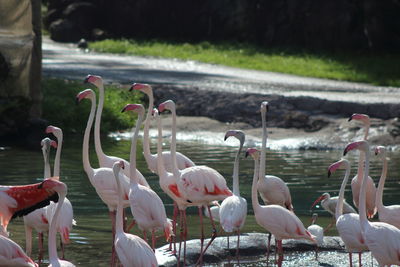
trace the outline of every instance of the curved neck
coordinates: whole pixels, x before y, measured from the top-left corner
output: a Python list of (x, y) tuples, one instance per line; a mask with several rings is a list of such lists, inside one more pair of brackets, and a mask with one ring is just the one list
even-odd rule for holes
[(141, 124), (143, 119), (143, 115), (140, 113), (139, 112), (138, 117), (136, 122), (136, 126), (134, 132), (132, 136), (131, 146), (130, 157), (130, 179), (131, 183), (133, 181), (137, 183), (138, 183), (138, 178), (136, 172), (136, 150), (137, 140)]
[(62, 147), (63, 139), (63, 134), (64, 133), (60, 132), (57, 137), (57, 143), (58, 143), (57, 147), (56, 154), (54, 162), (53, 176), (55, 176), (59, 177), (60, 175), (60, 159)]
[(116, 218), (115, 229), (116, 233), (120, 233), (124, 232), (123, 229), (123, 219), (122, 221), (123, 215), (123, 206), (122, 199), (121, 188), (119, 178), (119, 173), (120, 169), (118, 168), (113, 168), (114, 176), (116, 180), (117, 185), (118, 199), (117, 209), (116, 214)]
[(145, 125), (144, 123), (143, 143), (143, 151), (145, 159), (148, 165), (149, 166), (150, 166), (149, 162), (151, 157), (154, 156), (151, 154), (150, 147), (149, 130), (150, 126), (152, 113), (154, 102), (153, 94), (151, 90), (147, 95), (148, 95), (149, 101), (148, 111), (146, 116)]
[(83, 141), (83, 150), (82, 154), (83, 164), (84, 169), (87, 173), (93, 169), (90, 164), (89, 155), (89, 141), (91, 129), (93, 122), (95, 113), (96, 105), (96, 101), (95, 97), (91, 96), (90, 99), (92, 101), (90, 114), (89, 117), (85, 131)]
[(364, 140), (367, 141), (369, 133), (370, 125), (369, 123), (365, 123), (364, 129), (365, 131), (364, 136)]
[(359, 211), (360, 223), (362, 232), (364, 232), (366, 227), (370, 224), (366, 216), (366, 194), (367, 180), (369, 168), (369, 145), (367, 145), (367, 149), (365, 151), (365, 163), (363, 177), (359, 198)]
[(174, 174), (177, 174), (179, 171), (178, 164), (177, 166), (176, 151), (176, 110), (174, 106), (170, 111), (171, 111), (172, 115), (172, 128), (171, 132), (172, 134), (171, 139), (170, 150), (172, 161), (172, 170)]
[(385, 182), (387, 175), (387, 159), (385, 155), (384, 154), (383, 161), (383, 166), (380, 179), (379, 182), (376, 194), (376, 205), (378, 209), (384, 208), (383, 201), (383, 191)]
[(162, 124), (161, 117), (157, 115), (158, 138), (157, 136), (157, 171), (160, 178), (165, 175), (167, 174), (167, 172), (165, 168), (164, 161), (162, 155)]
[(240, 145), (235, 157), (234, 165), (233, 170), (233, 194), (237, 196), (240, 196), (239, 183), (239, 157), (242, 150), (243, 144), (242, 140), (241, 142), (240, 140)]
[(50, 262), (59, 260), (58, 259), (56, 244), (56, 239), (57, 223), (59, 214), (65, 198), (65, 194), (59, 194), (59, 198), (55, 213), (54, 214), (51, 220), (48, 237), (48, 244), (49, 258)]
[(100, 135), (100, 125), (102, 113), (104, 102), (104, 87), (102, 82), (101, 85), (98, 87), (99, 91), (99, 101), (96, 113), (95, 124), (94, 128), (95, 148), (96, 153), (99, 159), (103, 156), (105, 155), (102, 149)]
[(254, 172), (252, 186), (252, 194), (251, 192), (253, 210), (259, 209), (261, 207), (259, 203), (257, 191), (257, 184), (259, 176), (259, 159), (255, 159), (254, 162)]
[(47, 149), (46, 152), (43, 152), (44, 162), (44, 178), (48, 178), (51, 177), (51, 170), (49, 160), (50, 149)]
[(335, 214), (336, 220), (343, 214), (344, 193), (348, 180), (350, 174), (350, 170), (349, 166), (346, 166), (345, 174), (342, 182), (339, 194), (338, 202), (336, 206)]
[(262, 139), (262, 144), (260, 160), (260, 167), (259, 176), (261, 179), (265, 177), (265, 169), (266, 151), (267, 132), (266, 123), (266, 112), (262, 110), (261, 112), (262, 122), (262, 132), (263, 130)]
[(361, 181), (363, 177), (364, 169), (365, 156), (365, 152), (361, 151), (359, 151), (358, 167), (357, 170), (357, 179)]

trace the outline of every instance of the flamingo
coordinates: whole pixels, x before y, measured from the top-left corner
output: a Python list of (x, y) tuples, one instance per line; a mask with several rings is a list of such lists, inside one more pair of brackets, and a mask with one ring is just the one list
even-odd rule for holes
[[(32, 250), (32, 229), (34, 229), (38, 234), (39, 260), (39, 264), (43, 256), (43, 232), (47, 232), (49, 227), (48, 222), (46, 215), (46, 210), (47, 206), (36, 210), (23, 217), (24, 221), (25, 232), (26, 240), (26, 252), (28, 256), (31, 256)], [(44, 158), (44, 178), (49, 178), (51, 175), (49, 160), (50, 146), (57, 147), (57, 143), (49, 138), (44, 138), (41, 142), (43, 156)]]
[(50, 218), (50, 222), (48, 239), (48, 243), (49, 261), (50, 262), (49, 267), (74, 267), (75, 265), (68, 261), (59, 259), (57, 254), (56, 239), (56, 234), (58, 223), (59, 216), (62, 209), (62, 206), (66, 196), (67, 192), (67, 187), (64, 183), (60, 182), (57, 186), (55, 186), (53, 190), (57, 192), (59, 199), (56, 210), (55, 209), (54, 215)]
[(39, 267), (23, 250), (18, 244), (9, 238), (7, 234), (2, 225), (0, 225), (0, 266), (14, 266), (35, 267)]
[(359, 253), (359, 266), (361, 266), (361, 255), (363, 251), (368, 251), (368, 248), (366, 244), (361, 231), (360, 222), (360, 218), (358, 214), (354, 213), (343, 213), (344, 195), (345, 188), (347, 184), (350, 172), (350, 164), (346, 159), (342, 159), (330, 165), (328, 169), (328, 177), (334, 172), (338, 169), (345, 169), (345, 173), (341, 187), (339, 192), (339, 196), (335, 210), (336, 226), (340, 236), (345, 244), (346, 249), (349, 253), (349, 262), (352, 267), (352, 253)]
[[(76, 225), (76, 222), (73, 217), (73, 208), (71, 203), (66, 196), (61, 207), (61, 212), (59, 216), (57, 223), (57, 231), (60, 233), (61, 241), (62, 259), (64, 259), (64, 244), (69, 244), (69, 234), (72, 229), (73, 225)], [(57, 139), (57, 147), (56, 154), (54, 162), (53, 175), (56, 177), (60, 177), (60, 160), (63, 141), (63, 132), (59, 127), (51, 126), (46, 127), (46, 133), (48, 134), (52, 133)], [(48, 220), (53, 217), (56, 210), (57, 204), (53, 202), (46, 208), (46, 216)]]
[(386, 223), (393, 225), (400, 229), (400, 205), (395, 205), (387, 206), (383, 205), (383, 191), (385, 182), (387, 175), (387, 167), (386, 148), (383, 146), (378, 146), (375, 150), (375, 155), (377, 155), (381, 158), (383, 162), (383, 166), (381, 175), (378, 186), (376, 197), (376, 205), (378, 210), (379, 220)]
[(400, 265), (400, 230), (394, 226), (384, 222), (369, 222), (366, 215), (366, 199), (367, 183), (369, 168), (369, 145), (368, 141), (362, 140), (363, 141), (354, 142), (347, 145), (344, 151), (344, 155), (353, 150), (358, 150), (361, 152), (365, 153), (365, 163), (359, 201), (360, 204), (359, 209), (361, 230), (366, 244), (380, 266)]
[[(145, 159), (149, 169), (154, 173), (157, 173), (157, 154), (151, 154), (150, 148), (149, 131), (150, 124), (151, 120), (151, 114), (153, 109), (154, 101), (153, 93), (151, 85), (146, 84), (134, 83), (130, 88), (129, 91), (136, 90), (140, 91), (146, 94), (149, 99), (149, 103), (148, 110), (144, 127), (143, 142), (143, 151)], [(173, 122), (172, 127), (172, 136), (170, 151), (163, 151), (163, 160), (167, 172), (173, 172), (172, 153), (173, 148), (176, 151), (176, 111), (174, 103), (165, 103), (165, 108), (172, 112), (172, 118)], [(178, 169), (183, 169), (189, 167), (196, 166), (191, 159), (179, 152), (176, 152), (176, 156), (177, 164)]]
[[(358, 168), (357, 173), (351, 181), (351, 185), (353, 197), (353, 202), (358, 209), (359, 205), (359, 196), (363, 174), (363, 167), (365, 159), (365, 155), (361, 152), (360, 152), (358, 164)], [(376, 194), (376, 187), (374, 182), (372, 178), (368, 176), (367, 181), (367, 191), (366, 195), (367, 203), (367, 214), (368, 218), (373, 218), (377, 211), (375, 202)], [(367, 140), (369, 132), (370, 124), (370, 119), (368, 115), (355, 113), (350, 117), (348, 121), (355, 120), (361, 121), (364, 125), (365, 132), (363, 140)]]
[(300, 220), (293, 212), (279, 205), (274, 204), (268, 205), (260, 205), (257, 193), (257, 181), (259, 178), (259, 160), (260, 156), (258, 150), (254, 148), (249, 148), (246, 152), (246, 156), (251, 155), (255, 162), (254, 169), (254, 173), (252, 187), (252, 204), (255, 216), (256, 222), (262, 227), (274, 235), (277, 242), (278, 251), (279, 255), (278, 260), (278, 266), (282, 266), (283, 256), (282, 239), (306, 239), (316, 243), (314, 236), (309, 233)]
[(257, 188), (262, 199), (266, 205), (271, 204), (275, 204), (280, 205), (288, 209), (293, 211), (292, 201), (289, 188), (284, 181), (280, 178), (276, 176), (270, 175), (265, 175), (265, 166), (267, 133), (266, 122), (266, 113), (268, 110), (268, 101), (261, 102), (261, 113), (263, 133), (262, 138), (262, 145), (260, 163), (260, 178), (258, 181)]
[[(89, 139), (91, 128), (93, 123), (96, 106), (96, 99), (94, 91), (90, 89), (87, 89), (78, 93), (76, 99), (78, 103), (83, 99), (88, 99), (92, 102), (90, 113), (84, 135), (83, 142), (82, 157), (84, 170), (86, 173), (90, 182), (103, 202), (107, 205), (112, 224), (112, 232), (113, 236), (111, 265), (115, 265), (115, 250), (114, 246), (115, 232), (115, 215), (118, 202), (117, 187), (115, 180), (113, 177), (113, 172), (111, 168), (102, 167), (95, 169), (90, 165), (89, 156)], [(122, 174), (120, 174), (120, 180), (123, 190), (123, 196), (124, 200), (123, 203), (124, 207), (129, 207), (128, 194), (129, 196), (129, 178)]]
[(118, 201), (116, 217), (116, 230), (115, 241), (114, 241), (117, 254), (120, 261), (124, 267), (146, 267), (150, 266), (153, 267), (158, 266), (158, 264), (154, 253), (150, 246), (141, 238), (135, 235), (124, 232), (123, 227), (123, 213), (122, 194), (120, 186), (119, 176), (120, 168), (124, 169), (124, 161), (114, 162), (113, 169), (115, 179), (117, 184), (119, 200)]
[(132, 214), (138, 226), (144, 233), (145, 240), (146, 238), (146, 231), (151, 231), (152, 235), (152, 248), (155, 249), (155, 237), (154, 230), (163, 229), (167, 240), (170, 239), (172, 232), (172, 225), (168, 218), (167, 219), (165, 208), (163, 203), (159, 196), (150, 188), (138, 184), (138, 178), (135, 171), (136, 167), (136, 145), (138, 136), (144, 113), (144, 107), (140, 104), (128, 104), (123, 108), (122, 112), (131, 110), (138, 114), (138, 118), (136, 124), (131, 144), (130, 161), (131, 175), (130, 180), (129, 201)]
[[(247, 213), (247, 203), (246, 199), (240, 196), (239, 183), (239, 158), (245, 139), (245, 135), (242, 131), (238, 130), (231, 130), (226, 132), (224, 139), (225, 140), (231, 136), (237, 138), (240, 142), (239, 148), (235, 158), (233, 170), (233, 195), (228, 197), (224, 199), (220, 206), (219, 213), (220, 223), (225, 232), (230, 233), (236, 231), (238, 236), (237, 240), (237, 244), (236, 255), (239, 262), (239, 243), (240, 231), (243, 227), (246, 219)], [(228, 236), (228, 247), (229, 245), (229, 234)]]
[[(100, 125), (102, 113), (104, 102), (104, 86), (103, 81), (101, 76), (92, 75), (88, 74), (84, 81), (86, 83), (90, 83), (94, 85), (98, 88), (99, 92), (99, 101), (96, 113), (94, 134), (95, 142), (95, 149), (98, 159), (100, 167), (112, 168), (114, 162), (123, 160), (126, 167), (123, 172), (126, 177), (130, 177), (130, 171), (129, 162), (121, 158), (114, 156), (109, 156), (104, 153), (101, 145), (100, 130)], [(136, 169), (136, 174), (139, 178), (139, 183), (147, 187), (149, 187), (148, 183), (142, 174)]]
[(316, 221), (318, 217), (318, 215), (317, 213), (313, 213), (312, 216), (311, 225), (307, 227), (307, 229), (314, 237), (315, 235), (315, 241), (316, 239), (317, 243), (315, 251), (315, 258), (318, 259), (318, 247), (322, 245), (324, 241), (324, 231), (322, 227), (316, 224)]

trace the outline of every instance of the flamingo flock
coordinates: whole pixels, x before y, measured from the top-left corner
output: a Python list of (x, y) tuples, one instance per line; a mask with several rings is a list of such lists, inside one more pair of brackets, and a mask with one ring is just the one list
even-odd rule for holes
[[(239, 168), (240, 156), (245, 143), (245, 132), (238, 130), (230, 130), (225, 133), (225, 140), (232, 136), (238, 140), (239, 144), (233, 165), (231, 191), (223, 175), (207, 165), (197, 165), (189, 158), (176, 150), (176, 106), (172, 100), (168, 100), (155, 107), (152, 87), (147, 84), (134, 83), (128, 91), (139, 91), (147, 95), (149, 100), (147, 114), (142, 104), (128, 104), (122, 108), (122, 112), (130, 111), (138, 116), (132, 135), (129, 161), (115, 156), (106, 155), (102, 149), (100, 137), (100, 126), (104, 100), (104, 85), (101, 76), (88, 75), (84, 81), (93, 85), (99, 90), (99, 102), (96, 106), (96, 93), (91, 89), (82, 90), (76, 97), (77, 103), (87, 98), (91, 104), (82, 145), (82, 167), (99, 197), (108, 208), (111, 221), (112, 238), (110, 266), (118, 266), (118, 262), (123, 266), (158, 266), (155, 250), (157, 232), (162, 232), (170, 245), (167, 253), (176, 256), (178, 266), (186, 266), (186, 241), (188, 233), (186, 211), (187, 207), (197, 207), (200, 221), (201, 245), (196, 265), (202, 265), (204, 255), (217, 236), (216, 221), (226, 233), (229, 247), (229, 235), (233, 232), (237, 234), (236, 258), (240, 264), (240, 241), (241, 229), (245, 226), (249, 203), (240, 193)], [(44, 178), (40, 183), (14, 186), (0, 186), (0, 266), (39, 266), (43, 258), (43, 233), (48, 233), (48, 253), (50, 266), (76, 266), (64, 258), (64, 245), (69, 242), (69, 234), (76, 223), (73, 217), (73, 206), (67, 198), (67, 185), (60, 180), (60, 157), (63, 140), (62, 129), (50, 125), (45, 132), (54, 135), (57, 141), (46, 138), (41, 142), (44, 162)], [(369, 176), (370, 152), (368, 137), (370, 118), (364, 114), (353, 114), (348, 121), (356, 120), (364, 123), (365, 131), (363, 140), (348, 144), (344, 149), (344, 156), (351, 151), (359, 151), (357, 175), (351, 181), (354, 205), (358, 208), (358, 212), (343, 198), (350, 174), (350, 161), (343, 157), (328, 167), (328, 177), (340, 169), (345, 170), (338, 197), (331, 197), (329, 193), (324, 193), (313, 203), (312, 207), (321, 201), (322, 207), (334, 216), (334, 223), (349, 255), (349, 266), (353, 266), (352, 253), (359, 253), (359, 266), (361, 266), (361, 252), (369, 251), (381, 266), (400, 265), (400, 205), (383, 206), (383, 190), (387, 174), (386, 148), (382, 146), (375, 147), (375, 153), (382, 162), (382, 172), (377, 190), (373, 179)], [(324, 229), (315, 223), (317, 215), (313, 215), (312, 223), (307, 229), (295, 213), (289, 188), (279, 176), (266, 174), (266, 158), (267, 136), (266, 118), (268, 110), (268, 102), (262, 101), (260, 107), (262, 130), (262, 149), (247, 148), (245, 154), (254, 160), (254, 166), (251, 193), (251, 205), (256, 222), (270, 234), (267, 243), (267, 266), (269, 261), (270, 239), (274, 234), (278, 254), (277, 265), (282, 266), (284, 259), (282, 240), (287, 239), (305, 239), (316, 245), (316, 259), (318, 259), (318, 247), (324, 243)], [(160, 189), (175, 203), (172, 219), (168, 218), (163, 201), (149, 184), (136, 165), (137, 145), (142, 124), (144, 122), (143, 139), (143, 153), (149, 170), (159, 176)], [(26, 251), (8, 237), (7, 227), (11, 220), (18, 216), (24, 216), (26, 235)], [(171, 141), (169, 151), (163, 149), (162, 114), (166, 110), (172, 113)], [(158, 133), (156, 155), (150, 152), (149, 130), (152, 119), (156, 121)], [(93, 168), (89, 159), (89, 142), (94, 122), (94, 142), (99, 168)], [(39, 234), (39, 255), (37, 263), (32, 258), (32, 229)], [(203, 208), (212, 226), (211, 239), (204, 245), (206, 235), (204, 231)], [(49, 156), (51, 147), (57, 148), (52, 176), (50, 168)], [(129, 207), (134, 221), (126, 228), (124, 209)], [(60, 260), (57, 252), (56, 233), (60, 233), (62, 256)], [(128, 233), (135, 224), (143, 233), (142, 237)], [(378, 213), (380, 222), (368, 221)], [(146, 238), (149, 232), (152, 239)]]

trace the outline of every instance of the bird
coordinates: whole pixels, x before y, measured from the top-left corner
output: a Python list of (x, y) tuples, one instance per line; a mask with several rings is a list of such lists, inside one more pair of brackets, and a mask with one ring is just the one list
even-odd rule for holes
[(315, 258), (318, 259), (318, 247), (322, 245), (323, 245), (324, 239), (324, 229), (320, 226), (316, 224), (316, 221), (318, 217), (318, 215), (317, 213), (313, 213), (312, 216), (311, 225), (307, 227), (307, 229), (314, 237), (315, 235), (315, 239), (317, 242), (315, 252)]
[[(96, 97), (94, 91), (91, 89), (87, 89), (78, 93), (76, 97), (76, 101), (79, 102), (83, 99), (89, 99), (91, 102), (91, 107), (89, 116), (84, 134), (82, 149), (82, 158), (84, 171), (87, 175), (90, 182), (96, 191), (101, 200), (107, 205), (112, 224), (112, 240), (114, 240), (115, 234), (115, 222), (116, 208), (118, 203), (117, 186), (114, 178), (113, 180), (113, 172), (111, 168), (103, 167), (97, 168), (95, 169), (91, 166), (89, 158), (89, 137), (94, 118), (96, 106)], [(129, 178), (120, 173), (120, 180), (123, 193), (123, 207), (129, 207), (129, 202), (128, 198), (129, 192)], [(115, 251), (114, 242), (112, 242), (112, 246), (111, 265), (114, 266), (116, 258), (115, 257)]]
[[(233, 170), (233, 195), (228, 197), (223, 200), (220, 206), (219, 213), (219, 217), (221, 226), (226, 233), (236, 232), (238, 237), (237, 242), (236, 256), (239, 262), (239, 243), (240, 231), (244, 226), (247, 214), (247, 203), (246, 199), (240, 196), (239, 183), (239, 157), (241, 153), (245, 140), (245, 135), (242, 131), (238, 130), (230, 130), (226, 132), (224, 139), (225, 140), (231, 136), (237, 138), (240, 142), (238, 151), (237, 152), (235, 158)], [(228, 247), (229, 245), (229, 234), (228, 237)]]
[(135, 172), (133, 172), (136, 168), (136, 150), (137, 140), (140, 128), (144, 115), (144, 107), (140, 104), (128, 104), (123, 108), (122, 112), (128, 111), (132, 111), (138, 114), (135, 130), (132, 136), (130, 156), (130, 163), (131, 173), (130, 180), (129, 201), (132, 214), (138, 226), (144, 233), (145, 240), (146, 238), (146, 231), (150, 231), (152, 236), (152, 248), (155, 249), (155, 231), (161, 229), (164, 231), (167, 241), (171, 238), (172, 232), (172, 224), (166, 215), (165, 207), (161, 199), (153, 190), (138, 183), (138, 178)]
[(267, 134), (266, 121), (266, 113), (268, 110), (268, 102), (264, 100), (261, 104), (261, 113), (263, 133), (262, 136), (262, 143), (260, 163), (260, 178), (258, 181), (257, 188), (260, 195), (262, 199), (266, 205), (271, 204), (275, 204), (280, 205), (290, 210), (294, 210), (293, 209), (290, 191), (288, 187), (284, 181), (280, 178), (276, 176), (272, 175), (265, 175), (265, 166)]
[[(351, 181), (351, 185), (354, 205), (358, 208), (359, 206), (359, 195), (363, 174), (363, 169), (365, 157), (364, 153), (360, 152), (359, 156), (357, 173)], [(374, 182), (372, 178), (368, 176), (367, 181), (367, 191), (366, 195), (367, 201), (367, 214), (368, 218), (373, 218), (377, 211), (375, 202), (376, 194), (376, 187)], [(364, 114), (355, 113), (347, 120), (349, 121), (356, 120), (361, 121), (364, 125), (364, 136), (363, 140), (367, 140), (369, 132), (370, 124), (370, 119), (368, 115)]]
[(49, 263), (50, 261), (49, 267), (74, 267), (75, 265), (68, 261), (59, 259), (57, 254), (56, 239), (57, 228), (59, 216), (62, 209), (62, 206), (66, 196), (67, 192), (67, 186), (63, 183), (59, 181), (59, 184), (52, 189), (58, 193), (59, 199), (56, 210), (55, 209), (54, 215), (50, 218), (49, 223), (48, 245)]
[[(127, 178), (130, 174), (129, 162), (119, 157), (106, 155), (103, 150), (101, 145), (100, 130), (100, 126), (102, 113), (104, 102), (104, 85), (103, 80), (101, 76), (93, 75), (88, 74), (83, 83), (89, 83), (94, 85), (98, 88), (99, 92), (99, 101), (96, 113), (94, 134), (95, 142), (95, 149), (98, 159), (100, 167), (112, 168), (114, 162), (122, 160), (124, 161), (126, 168), (122, 171)], [(140, 172), (141, 171), (136, 170), (137, 175), (139, 178), (139, 183), (145, 186), (149, 187), (148, 183), (144, 177)]]
[(255, 161), (251, 195), (252, 201), (252, 205), (256, 221), (259, 225), (274, 235), (277, 241), (278, 253), (279, 254), (278, 261), (278, 266), (282, 266), (283, 256), (282, 239), (304, 239), (309, 240), (315, 243), (317, 242), (314, 237), (306, 229), (298, 217), (291, 211), (279, 205), (274, 204), (268, 205), (260, 205), (257, 192), (257, 180), (260, 178), (259, 173), (259, 163), (260, 155), (259, 150), (252, 148), (248, 148), (246, 151), (246, 158), (249, 154)]
[[(46, 216), (46, 210), (47, 206), (36, 210), (30, 213), (23, 217), (25, 230), (26, 253), (30, 257), (32, 253), (32, 230), (34, 229), (38, 234), (38, 243), (39, 253), (38, 260), (40, 264), (43, 256), (43, 233), (48, 231), (49, 227), (48, 220)], [(51, 147), (57, 147), (57, 143), (49, 138), (44, 138), (41, 142), (42, 150), (44, 161), (44, 178), (47, 178), (51, 177), (51, 173), (49, 160), (50, 150)]]
[[(149, 99), (149, 103), (148, 110), (144, 127), (143, 142), (143, 151), (146, 162), (150, 171), (157, 174), (157, 154), (151, 154), (150, 147), (149, 130), (151, 119), (154, 102), (152, 87), (147, 84), (135, 83), (130, 87), (130, 91), (137, 90), (142, 92), (146, 94)], [(172, 112), (172, 118), (173, 122), (172, 127), (172, 132), (170, 148), (171, 151), (163, 151), (163, 160), (167, 172), (172, 172), (172, 158), (171, 154), (173, 149), (176, 151), (176, 118), (175, 103), (167, 103), (169, 104), (164, 104), (165, 108)], [(178, 169), (183, 169), (189, 167), (195, 166), (195, 163), (186, 156), (180, 152), (176, 152), (176, 155)]]
[(359, 253), (359, 266), (361, 266), (361, 255), (363, 251), (369, 251), (361, 231), (360, 222), (360, 216), (356, 213), (343, 213), (344, 196), (345, 188), (347, 184), (350, 173), (350, 165), (349, 161), (345, 159), (342, 159), (328, 166), (328, 177), (338, 169), (345, 169), (345, 174), (340, 188), (339, 195), (335, 209), (335, 215), (336, 227), (340, 236), (345, 244), (346, 249), (349, 254), (349, 265), (352, 266), (352, 253)]
[(0, 225), (0, 266), (13, 266), (36, 267), (40, 266), (34, 262), (23, 250), (18, 244), (9, 238), (7, 234), (2, 225)]
[(400, 229), (400, 205), (395, 205), (387, 206), (383, 205), (383, 191), (385, 182), (387, 175), (387, 167), (386, 148), (383, 146), (377, 146), (375, 149), (375, 155), (378, 155), (383, 162), (383, 166), (382, 171), (377, 190), (376, 199), (376, 206), (378, 210), (379, 219), (381, 222), (385, 222), (394, 226)]
[(380, 266), (400, 265), (400, 230), (393, 225), (383, 222), (369, 222), (366, 215), (367, 214), (366, 207), (366, 200), (367, 182), (369, 171), (369, 160), (370, 156), (369, 149), (370, 147), (368, 141), (363, 140), (348, 144), (345, 148), (343, 154), (345, 155), (352, 150), (358, 150), (361, 152), (365, 153), (365, 163), (363, 173), (363, 178), (360, 193), (359, 204), (359, 211), (361, 231), (362, 231), (365, 242), (372, 254)]
[[(76, 221), (74, 220), (73, 209), (72, 205), (69, 199), (66, 196), (61, 207), (61, 212), (58, 219), (57, 224), (57, 232), (60, 232), (61, 241), (62, 259), (64, 259), (64, 245), (70, 243), (69, 236), (73, 226), (76, 225)], [(46, 129), (46, 133), (48, 134), (52, 133), (57, 139), (57, 147), (53, 170), (53, 176), (60, 177), (60, 161), (61, 153), (63, 142), (63, 134), (62, 130), (58, 127), (50, 125)], [(58, 205), (52, 201), (46, 210), (46, 215), (47, 219), (52, 218)]]
[[(213, 220), (217, 222), (220, 222), (219, 212), (220, 210), (220, 203), (218, 201), (214, 201), (210, 203), (212, 204), (211, 205), (209, 210), (207, 207), (203, 207), (204, 213), (205, 216), (209, 218), (212, 216)], [(211, 211), (211, 216), (210, 214)]]
[(136, 235), (125, 233), (123, 229), (123, 212), (122, 195), (119, 178), (119, 173), (121, 168), (124, 169), (124, 161), (114, 162), (113, 170), (118, 190), (118, 201), (116, 217), (116, 231), (114, 243), (119, 260), (124, 267), (146, 267), (150, 266), (153, 267), (158, 266), (157, 260), (153, 251), (146, 241)]

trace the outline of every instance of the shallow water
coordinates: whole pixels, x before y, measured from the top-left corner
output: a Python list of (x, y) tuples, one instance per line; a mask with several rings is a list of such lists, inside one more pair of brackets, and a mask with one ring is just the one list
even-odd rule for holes
[[(66, 258), (78, 266), (108, 266), (111, 252), (111, 227), (107, 209), (95, 192), (83, 170), (81, 159), (81, 137), (65, 134), (63, 147), (61, 167), (61, 180), (68, 185), (68, 197), (74, 208), (75, 217), (77, 224), (71, 234), (71, 244), (66, 247)], [(289, 150), (268, 150), (267, 155), (267, 173), (277, 175), (287, 182), (291, 191), (293, 203), (296, 212), (307, 227), (311, 215), (310, 206), (317, 197), (324, 192), (329, 192), (333, 195), (337, 195), (343, 175), (340, 170), (331, 177), (327, 179), (327, 166), (341, 158), (342, 150), (319, 151)], [(35, 183), (42, 180), (43, 172), (43, 163), (41, 151), (29, 151), (14, 147), (7, 147), (0, 150), (0, 184), (7, 185)], [(178, 150), (188, 156), (198, 165), (206, 164), (216, 169), (227, 179), (227, 183), (231, 187), (233, 161), (237, 145), (234, 141), (226, 144), (220, 141), (224, 137), (216, 134), (214, 138), (215, 142), (205, 143), (188, 139), (178, 141)], [(388, 152), (389, 162), (389, 169), (384, 198), (385, 205), (395, 204), (400, 198), (400, 184), (397, 176), (400, 167), (397, 163), (400, 156), (399, 152)], [(160, 189), (157, 176), (148, 171), (139, 146), (138, 161), (138, 168), (147, 179), (152, 188), (158, 193), (165, 203), (168, 216), (172, 215), (172, 202)], [(240, 184), (241, 194), (251, 203), (250, 194), (253, 170), (253, 160), (241, 158), (240, 165)], [(103, 149), (107, 154), (118, 156), (129, 159), (130, 142), (120, 138), (109, 138), (103, 137)], [(16, 218), (9, 226), (11, 237), (23, 247), (25, 246), (23, 225), (22, 218)], [(197, 238), (199, 233), (197, 209), (188, 209), (189, 217), (189, 232), (190, 238)], [(265, 231), (257, 225), (252, 214), (251, 204), (250, 206), (245, 227), (241, 232)], [(371, 169), (371, 175), (377, 184), (381, 169), (381, 163), (372, 154)], [(320, 215), (319, 224), (325, 227), (332, 218), (320, 208), (316, 208)], [(348, 157), (352, 164), (352, 177), (356, 172), (356, 153), (351, 153)], [(91, 160), (93, 167), (97, 164), (94, 148), (91, 152)], [(348, 202), (352, 203), (349, 186), (346, 194)], [(158, 238), (158, 247), (166, 243), (162, 238)], [(152, 140), (152, 151), (155, 151), (155, 140)], [(34, 242), (34, 260), (36, 257), (36, 242)], [(327, 234), (336, 234), (334, 229)], [(252, 144), (260, 146), (257, 142)], [(135, 228), (134, 233), (139, 233)], [(51, 157), (55, 154), (53, 150)]]

